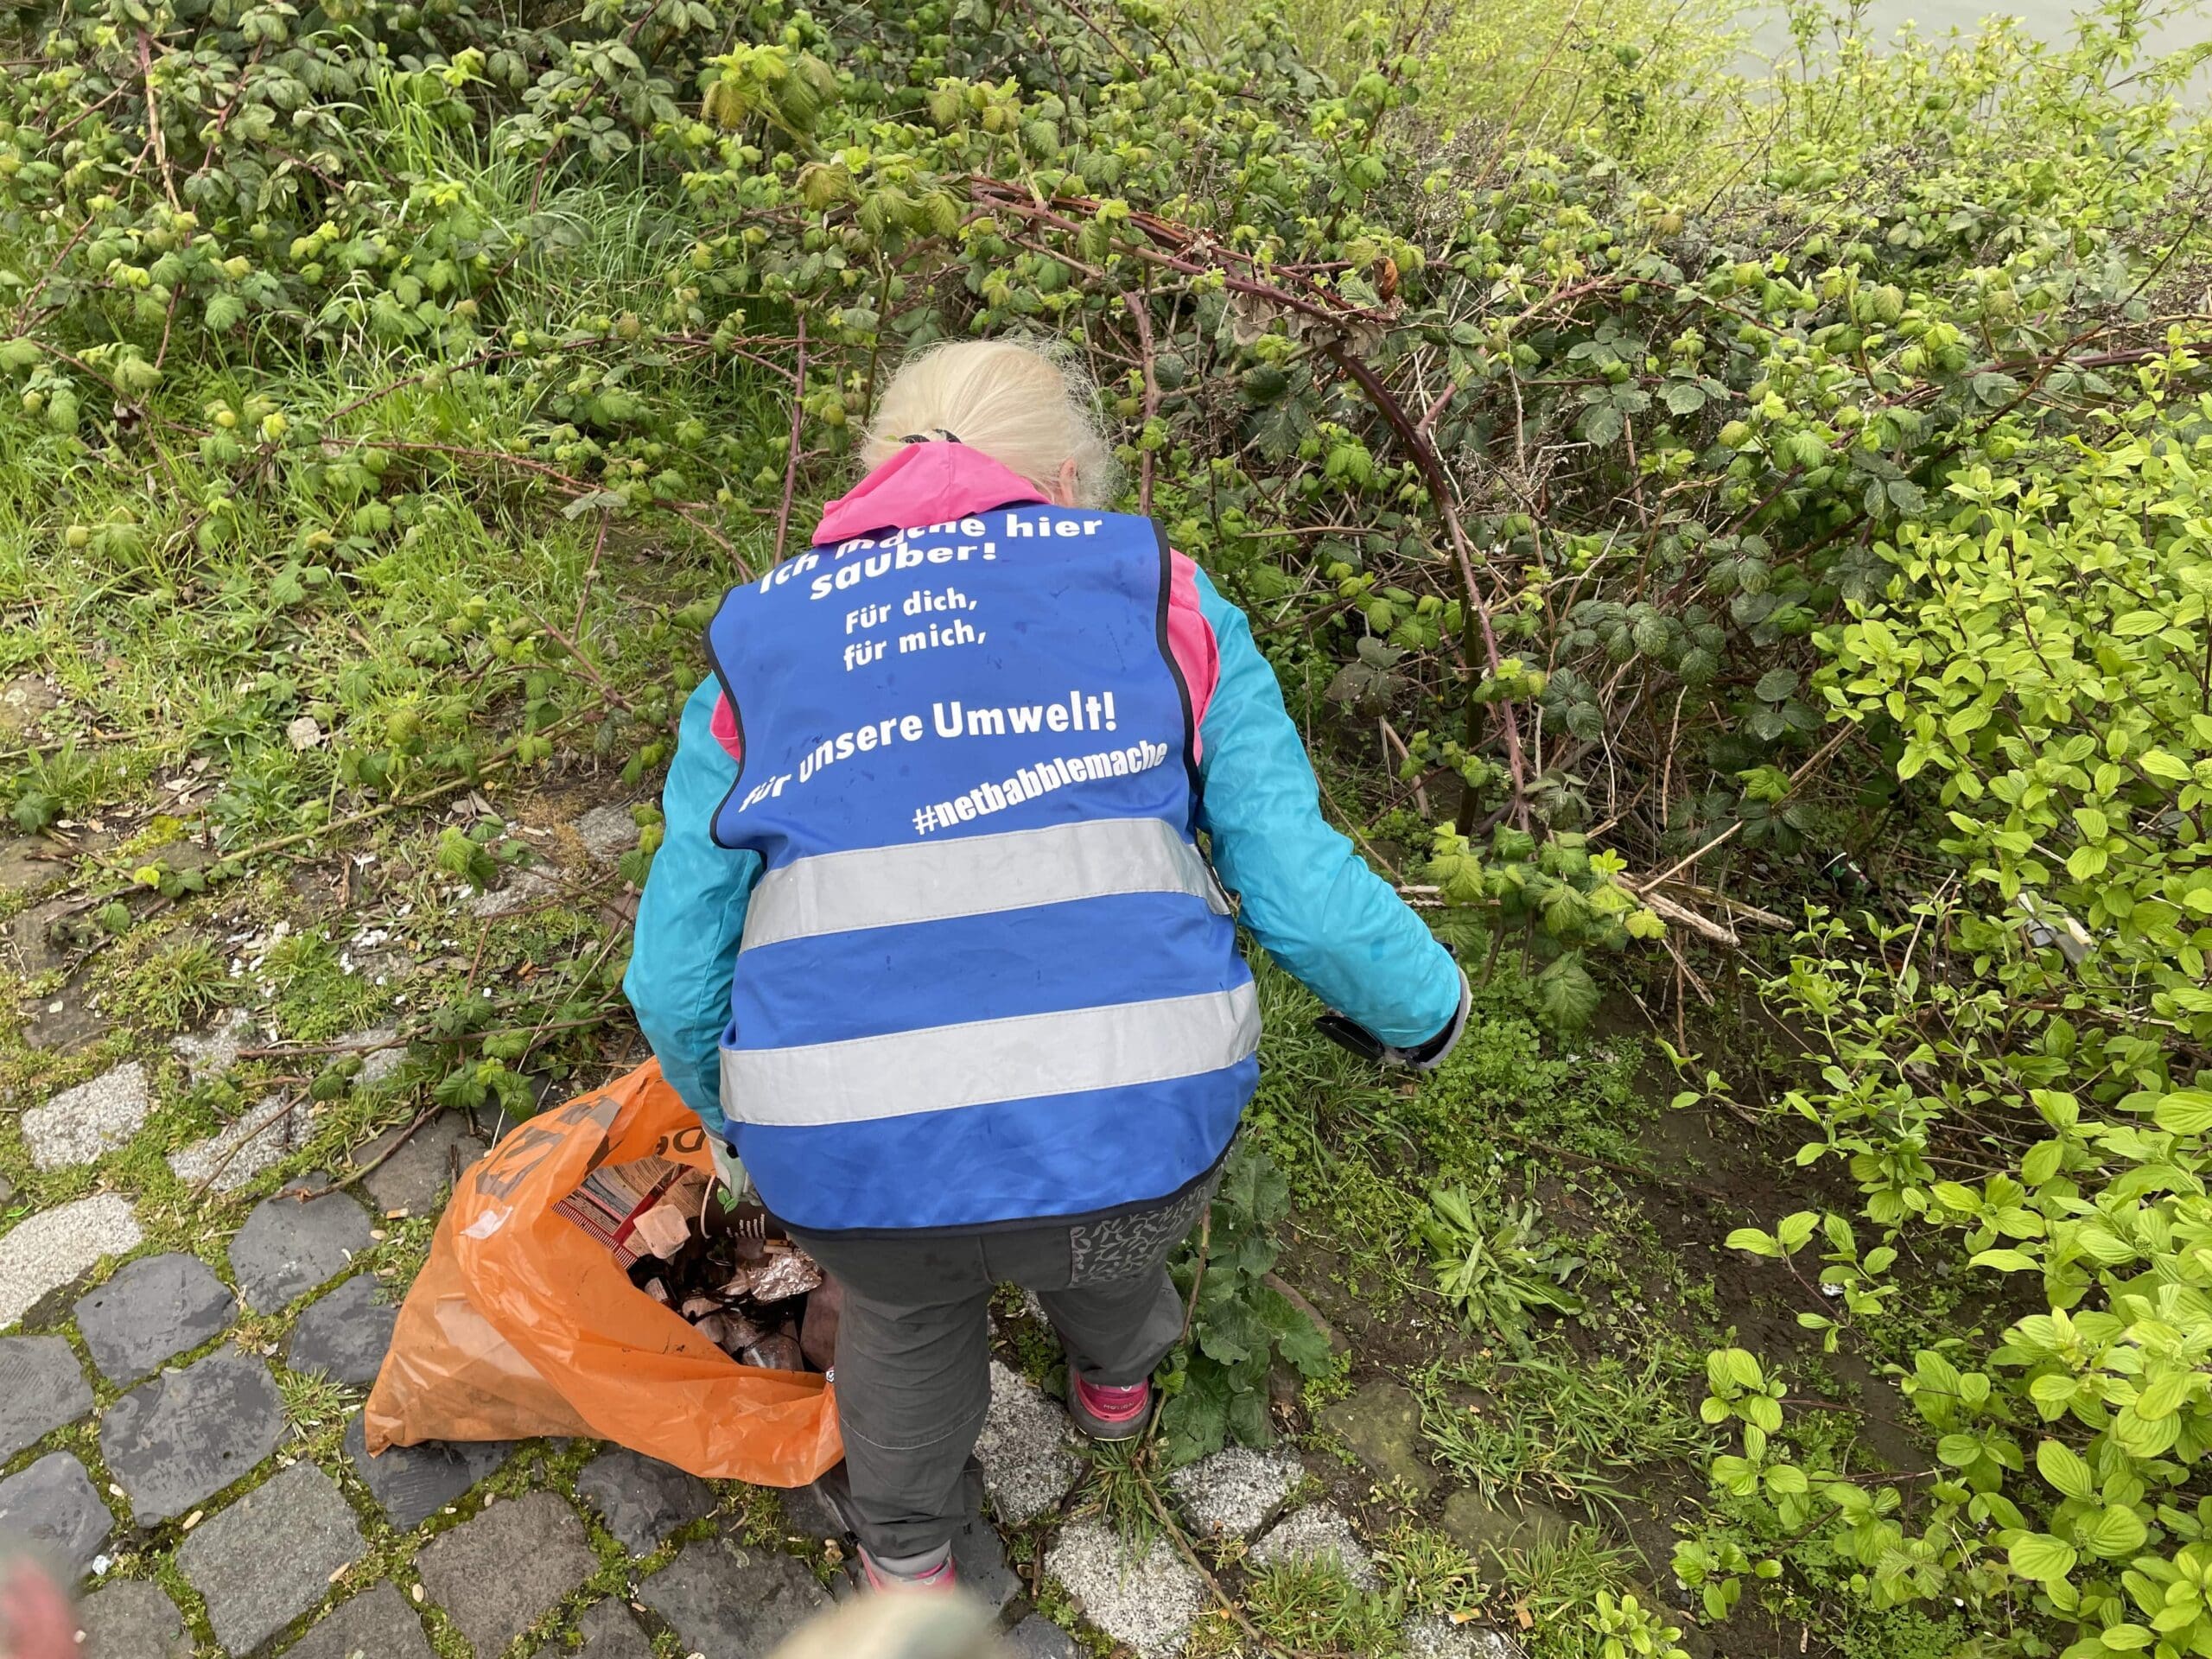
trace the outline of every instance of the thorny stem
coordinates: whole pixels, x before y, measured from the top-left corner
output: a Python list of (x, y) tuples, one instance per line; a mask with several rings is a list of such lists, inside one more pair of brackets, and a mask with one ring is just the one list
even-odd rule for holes
[[(1421, 471), (1433, 503), (1442, 516), (1454, 557), (1466, 612), (1478, 632), (1489, 672), (1497, 676), (1502, 665), (1492, 614), (1475, 578), (1470, 543), (1458, 513), (1452, 483), (1434, 450), (1371, 366), (1339, 340), (1325, 345), (1325, 354), (1351, 377), (1402, 442)], [(1529, 783), (1516, 704), (1503, 698), (1490, 705), (1505, 747), (1512, 785), (1511, 809), (1517, 825), (1525, 831), (1529, 829)], [(1463, 793), (1458, 820), (1462, 835), (1471, 829), (1478, 800), (1471, 788)], [(1478, 720), (1471, 684), (1468, 717), (1471, 737)]]
[(150, 144), (165, 192), (173, 208), (181, 211), (181, 205), (168, 162), (161, 109), (154, 85), (150, 35), (141, 29), (138, 39), (138, 61), (144, 90), (147, 119)]
[[(1135, 321), (1140, 343), (1144, 393), (1142, 416), (1147, 429), (1157, 414), (1160, 396), (1154, 372), (1155, 348), (1154, 338), (1147, 307), (1138, 296), (1124, 292), (1122, 297)], [(1151, 448), (1141, 446), (1140, 480), (1140, 514), (1150, 518), (1152, 512), (1154, 458)]]
[(1199, 1231), (1197, 1262), (1179, 1342), (1187, 1342), (1194, 1324), (1196, 1308), (1204, 1281), (1210, 1249), (1211, 1206), (1209, 1203), (1203, 1214)]
[[(1734, 836), (1742, 828), (1745, 821), (1740, 817), (1713, 837), (1665, 870), (1642, 883), (1638, 893), (1645, 894), (1681, 874)], [(1792, 788), (1857, 732), (1856, 726), (1848, 723), (1789, 775), (1787, 784)]]

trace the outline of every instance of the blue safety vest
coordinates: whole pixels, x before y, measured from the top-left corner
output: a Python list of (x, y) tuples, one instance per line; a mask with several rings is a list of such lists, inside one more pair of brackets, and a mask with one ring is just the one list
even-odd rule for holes
[(729, 594), (708, 630), (708, 652), (743, 734), (741, 772), (712, 823), (717, 843), (760, 854), (765, 867), (748, 907), (721, 1052), (721, 1103), (736, 1150), (770, 1210), (791, 1225), (821, 1231), (955, 1228), (1103, 1214), (1176, 1195), (1217, 1164), (1257, 1080), (1258, 1008), (1227, 901), (1194, 843), (1198, 789), (1190, 695), (1166, 647), (1169, 556), (1159, 526), (1143, 518), (1027, 505), (811, 550)]

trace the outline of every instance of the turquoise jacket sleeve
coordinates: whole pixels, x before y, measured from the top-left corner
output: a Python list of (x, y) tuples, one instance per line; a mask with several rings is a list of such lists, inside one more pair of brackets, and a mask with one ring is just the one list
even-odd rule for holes
[(730, 988), (751, 891), (762, 867), (758, 855), (721, 848), (709, 837), (712, 817), (738, 776), (736, 764), (715, 739), (709, 728), (720, 688), (710, 677), (690, 697), (682, 714), (677, 748), (663, 789), (665, 836), (655, 856), (635, 918), (632, 956), (623, 989), (666, 1078), (714, 1133), (721, 1132), (719, 1042), (729, 1018)]
[(1247, 618), (1198, 573), (1200, 610), (1216, 638), (1220, 677), (1201, 724), (1202, 827), (1210, 834), (1213, 862), (1225, 885), (1241, 897), (1243, 922), (1276, 962), (1333, 1008), (1394, 1048), (1413, 1049), (1439, 1036), (1460, 1013), (1462, 979), (1455, 961), (1418, 917), (1321, 817), (1315, 776), (1274, 675), (1253, 639)]

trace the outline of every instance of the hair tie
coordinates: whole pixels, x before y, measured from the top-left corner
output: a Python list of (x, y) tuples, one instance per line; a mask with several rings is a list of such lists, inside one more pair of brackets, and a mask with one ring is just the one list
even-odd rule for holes
[(954, 444), (959, 444), (962, 441), (957, 435), (946, 429), (940, 428), (933, 429), (937, 438), (919, 434), (903, 435), (899, 440), (902, 443), (911, 444), (929, 442), (938, 439)]

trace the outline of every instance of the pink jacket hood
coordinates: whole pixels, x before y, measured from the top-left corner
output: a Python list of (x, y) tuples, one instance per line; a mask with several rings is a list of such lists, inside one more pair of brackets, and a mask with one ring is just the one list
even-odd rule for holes
[(1037, 486), (972, 446), (935, 441), (909, 444), (863, 478), (849, 493), (828, 505), (813, 537), (816, 545), (826, 545), (887, 529), (906, 529), (952, 520), (1001, 505), (1042, 502), (1046, 498)]

